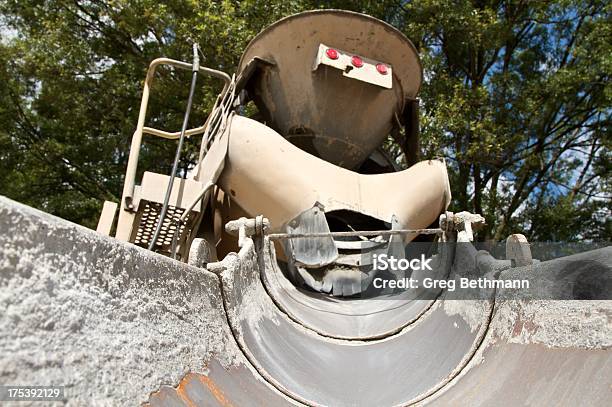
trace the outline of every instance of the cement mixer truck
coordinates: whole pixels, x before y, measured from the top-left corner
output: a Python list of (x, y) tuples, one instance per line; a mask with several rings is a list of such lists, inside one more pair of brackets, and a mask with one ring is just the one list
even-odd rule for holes
[[(286, 265), (291, 279), (314, 290), (338, 296), (358, 295), (374, 275), (358, 268), (355, 251), (388, 245), (391, 240), (409, 241), (420, 235), (416, 232), (382, 236), (371, 231), (425, 229), (434, 224), (449, 205), (451, 196), (445, 164), (440, 160), (418, 161), (418, 93), (422, 80), (422, 67), (414, 45), (401, 33), (389, 25), (369, 16), (339, 12), (307, 13), (284, 19), (262, 31), (246, 48), (234, 77), (203, 67), (194, 72), (213, 75), (224, 81), (225, 86), (212, 113), (202, 127), (184, 130), (172, 137), (168, 133), (145, 127), (147, 100), (156, 68), (164, 64), (189, 69), (194, 65), (162, 59), (154, 61), (149, 69), (137, 128), (134, 136), (119, 215), (116, 237), (187, 262), (191, 245), (203, 247), (213, 262), (236, 248), (235, 239), (226, 234), (223, 225), (233, 219), (263, 215), (269, 223), (269, 232), (326, 234), (330, 236), (284, 239), (278, 246), (279, 257)], [(198, 165), (187, 180), (146, 171), (140, 185), (135, 185), (135, 176), (140, 145), (144, 134), (172, 138), (189, 136), (203, 138)], [(390, 133), (403, 135), (401, 146), (411, 167), (401, 172), (381, 147)], [(240, 115), (241, 108), (252, 101), (260, 113), (260, 121)], [(334, 236), (332, 232), (352, 232), (351, 236)], [(106, 213), (102, 215), (108, 225), (113, 216)], [(164, 188), (169, 194), (169, 200), (164, 200)]]
[[(480, 250), (473, 235), (485, 220), (478, 214), (450, 211), (451, 191), (444, 159), (419, 159), (418, 93), (424, 77), (415, 46), (399, 30), (370, 16), (339, 10), (316, 10), (287, 17), (262, 30), (246, 47), (235, 75), (202, 66), (196, 45), (192, 63), (163, 58), (153, 60), (146, 75), (136, 130), (133, 135), (121, 202), (105, 202), (96, 232), (0, 198), (0, 281), (3, 285), (0, 346), (0, 384), (60, 386), (56, 393), (71, 405), (224, 406), (340, 406), (469, 405), (479, 406), (610, 405), (612, 382), (612, 294), (611, 248), (607, 246), (565, 256), (540, 258), (520, 231), (508, 237), (497, 251)], [(147, 108), (157, 71), (166, 67), (192, 71), (191, 89), (181, 131), (171, 132), (147, 126)], [(147, 171), (137, 180), (139, 151), (149, 136), (179, 141), (171, 174)], [(213, 76), (224, 86), (204, 124), (189, 128), (189, 117), (199, 74)], [(202, 140), (197, 164), (184, 179), (177, 175), (177, 164), (187, 137)], [(381, 146), (391, 136), (404, 154), (407, 168), (402, 170)], [(15, 400), (5, 394), (8, 386), (0, 386), (0, 400)]]

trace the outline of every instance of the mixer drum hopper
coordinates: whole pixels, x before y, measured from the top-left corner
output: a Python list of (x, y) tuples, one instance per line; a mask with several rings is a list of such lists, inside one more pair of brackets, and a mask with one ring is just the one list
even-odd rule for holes
[[(267, 124), (298, 147), (331, 163), (350, 169), (357, 169), (384, 140), (401, 116), (406, 100), (416, 98), (422, 79), (422, 69), (414, 45), (400, 32), (384, 22), (362, 14), (336, 10), (323, 10), (302, 13), (288, 17), (268, 27), (255, 37), (247, 47), (240, 61), (240, 71), (244, 73), (254, 57), (261, 61), (249, 81), (247, 88)], [(329, 48), (333, 49), (331, 57), (324, 52)], [(358, 57), (357, 63), (353, 63), (353, 56)]]

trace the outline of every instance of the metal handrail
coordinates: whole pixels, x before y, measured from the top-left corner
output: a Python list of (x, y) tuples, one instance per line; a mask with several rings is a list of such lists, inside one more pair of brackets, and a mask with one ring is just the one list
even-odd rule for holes
[[(171, 133), (156, 129), (144, 126), (151, 87), (156, 70), (158, 66), (167, 65), (187, 70), (192, 70), (193, 66), (192, 64), (167, 58), (159, 58), (152, 61), (148, 68), (142, 95), (137, 126), (132, 138), (122, 197), (122, 202), (126, 210), (134, 210), (133, 201), (134, 189), (139, 155), (143, 134), (149, 134), (169, 139), (175, 139), (180, 136), (180, 132), (176, 133)], [(221, 79), (225, 82), (224, 87), (221, 93), (221, 100), (224, 98), (232, 80), (230, 76), (224, 72), (209, 68), (204, 67), (200, 67), (198, 72), (203, 73)], [(207, 124), (197, 128), (186, 130), (185, 135), (191, 135), (203, 133), (205, 131)]]
[[(180, 136), (180, 132), (168, 132), (161, 130), (153, 128), (147, 127), (143, 127), (143, 134), (147, 134), (171, 140), (177, 140)], [(191, 129), (185, 131), (185, 136), (188, 137), (195, 135), (204, 133), (206, 126), (201, 126)]]

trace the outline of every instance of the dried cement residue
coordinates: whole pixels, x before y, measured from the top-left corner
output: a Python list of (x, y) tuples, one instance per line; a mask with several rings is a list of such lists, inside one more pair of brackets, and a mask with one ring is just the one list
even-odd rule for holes
[(447, 300), (443, 302), (443, 308), (447, 315), (453, 316), (458, 315), (467, 323), (470, 328), (471, 332), (477, 331), (486, 320), (488, 318), (490, 307), (490, 302), (485, 300)]
[[(226, 310), (230, 320), (239, 325), (245, 323), (251, 326), (257, 326), (264, 318), (278, 325), (278, 317), (274, 310), (275, 308), (263, 288), (260, 279), (260, 274), (257, 254), (252, 239), (245, 239), (245, 245), (241, 248), (240, 253), (229, 255), (223, 261), (226, 265), (226, 270), (222, 273), (223, 279), (223, 288), (227, 295), (228, 306)], [(255, 330), (253, 334), (257, 337), (259, 331)]]
[(494, 337), (512, 343), (527, 344), (531, 343), (540, 344), (550, 347), (570, 347), (590, 349), (605, 349), (612, 346), (612, 301), (544, 300), (533, 300), (531, 301), (503, 301), (497, 303), (494, 317), (490, 328)]
[(147, 399), (149, 393), (158, 389), (162, 383), (173, 385), (188, 371), (204, 372), (206, 363), (213, 355), (224, 365), (228, 366), (236, 362), (239, 352), (225, 323), (218, 279), (211, 273), (186, 266), (127, 244), (104, 238), (93, 232), (0, 197), (0, 346), (0, 385), (65, 385), (68, 404), (91, 405), (134, 405)]

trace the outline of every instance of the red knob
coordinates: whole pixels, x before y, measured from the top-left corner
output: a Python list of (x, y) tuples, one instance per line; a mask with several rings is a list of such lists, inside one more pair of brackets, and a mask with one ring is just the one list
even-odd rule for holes
[(358, 56), (353, 56), (351, 59), (352, 65), (358, 68), (361, 68), (363, 65), (363, 60)]
[(388, 69), (386, 65), (381, 63), (380, 63), (376, 65), (376, 68), (379, 73), (383, 75), (385, 75), (388, 73)]
[(338, 59), (338, 53), (335, 49), (331, 48), (328, 48), (326, 51), (326, 53), (327, 57), (333, 60)]

